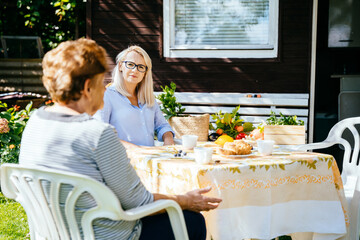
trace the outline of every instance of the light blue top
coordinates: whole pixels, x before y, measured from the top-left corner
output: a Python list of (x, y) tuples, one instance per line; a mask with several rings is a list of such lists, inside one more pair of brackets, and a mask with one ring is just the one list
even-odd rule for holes
[(169, 131), (175, 134), (163, 115), (157, 103), (152, 107), (138, 103), (139, 107), (132, 105), (128, 98), (120, 94), (112, 84), (106, 90), (104, 96), (104, 107), (95, 114), (94, 117), (112, 125), (116, 128), (118, 136), (121, 140), (127, 141), (137, 145), (148, 146), (154, 146), (154, 132), (157, 133), (158, 140), (162, 141), (163, 134)]

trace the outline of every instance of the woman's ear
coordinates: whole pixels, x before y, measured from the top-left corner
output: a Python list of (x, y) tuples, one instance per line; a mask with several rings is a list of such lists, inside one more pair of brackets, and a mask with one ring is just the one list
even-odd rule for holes
[(120, 61), (118, 64), (119, 72), (122, 72), (122, 67), (121, 69), (122, 65)]
[(84, 82), (84, 87), (83, 92), (85, 96), (89, 96), (90, 92), (90, 81), (91, 81), (90, 79), (86, 79), (85, 84)]

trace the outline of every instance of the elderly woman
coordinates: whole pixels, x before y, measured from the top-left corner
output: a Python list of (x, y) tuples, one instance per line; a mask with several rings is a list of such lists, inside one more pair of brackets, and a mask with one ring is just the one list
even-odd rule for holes
[(153, 91), (152, 64), (151, 60), (145, 50), (138, 46), (132, 46), (119, 53), (116, 59), (116, 66), (113, 71), (112, 76), (112, 84), (106, 90), (104, 98), (104, 108), (97, 113), (95, 117), (99, 118), (103, 121), (112, 125), (116, 128), (119, 137), (123, 142), (126, 148), (132, 145), (128, 143), (146, 146), (154, 146), (154, 132), (156, 132), (159, 140), (163, 140), (165, 145), (169, 145), (174, 144), (174, 133), (169, 125), (155, 100)]
[[(103, 106), (103, 96), (105, 90), (103, 84), (104, 74), (107, 69), (105, 50), (93, 41), (85, 39), (61, 43), (57, 48), (47, 53), (43, 60), (43, 82), (55, 103), (53, 106), (40, 108), (31, 116), (23, 134), (19, 160), (20, 164), (26, 164), (42, 166), (84, 174), (104, 183), (116, 194), (125, 210), (138, 207), (160, 199), (174, 199), (182, 207), (189, 234), (192, 239), (204, 239), (206, 234), (204, 219), (199, 211), (208, 210), (216, 208), (221, 200), (202, 196), (211, 189), (198, 189), (182, 195), (173, 196), (151, 193), (145, 188), (128, 160), (125, 149), (118, 139), (115, 129), (110, 125), (94, 119), (92, 115)], [(136, 221), (114, 221), (107, 219), (98, 219), (93, 222), (96, 239), (172, 239), (173, 235), (167, 214), (159, 214)], [(94, 205), (93, 200), (87, 195), (83, 195), (81, 199), (77, 204), (78, 213)], [(63, 187), (62, 191), (70, 190)]]

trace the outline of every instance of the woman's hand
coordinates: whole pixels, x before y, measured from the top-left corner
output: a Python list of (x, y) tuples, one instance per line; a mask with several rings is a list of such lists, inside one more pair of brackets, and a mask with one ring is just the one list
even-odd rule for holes
[(180, 198), (184, 197), (183, 201), (183, 209), (194, 211), (194, 212), (207, 211), (217, 208), (222, 200), (222, 199), (211, 197), (204, 196), (203, 194), (209, 192), (211, 189), (211, 187), (206, 187), (208, 188), (197, 189), (186, 193), (185, 195), (179, 196)]
[(174, 145), (173, 133), (169, 131), (170, 132), (165, 132), (162, 137), (164, 142), (164, 145)]
[[(153, 193), (154, 199), (154, 201), (162, 199), (170, 199), (176, 201), (180, 206), (183, 210), (188, 210), (196, 212), (204, 211), (208, 211), (217, 208), (222, 200), (222, 199), (204, 196), (202, 194), (209, 192), (211, 190), (211, 186), (206, 188), (198, 189), (185, 193), (187, 194), (181, 195), (168, 195), (156, 193)], [(165, 211), (160, 211), (163, 212)]]

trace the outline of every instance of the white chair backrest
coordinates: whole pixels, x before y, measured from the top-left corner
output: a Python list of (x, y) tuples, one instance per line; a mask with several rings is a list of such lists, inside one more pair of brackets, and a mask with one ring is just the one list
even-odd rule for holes
[[(352, 118), (348, 118), (341, 121), (334, 125), (330, 131), (326, 139), (322, 142), (310, 144), (299, 145), (292, 148), (295, 150), (305, 150), (326, 148), (340, 143), (344, 148), (343, 169), (342, 174), (344, 180), (350, 176), (360, 176), (360, 167), (358, 163), (360, 144), (359, 133), (356, 126), (360, 127), (360, 117), (354, 117)], [(348, 129), (351, 134), (354, 141), (352, 146), (350, 143), (348, 138), (344, 138), (344, 132)]]
[[(62, 239), (81, 239), (81, 235), (79, 229), (75, 216), (75, 206), (80, 196), (86, 192), (90, 194), (96, 202), (96, 206), (86, 211), (81, 218), (81, 226), (83, 233), (84, 239), (95, 239), (92, 225), (92, 221), (97, 218), (106, 218), (114, 220), (119, 220), (132, 221), (164, 209), (168, 211), (171, 223), (176, 239), (188, 239), (185, 223), (182, 212), (179, 206), (175, 201), (169, 200), (163, 200), (125, 211), (123, 210), (117, 197), (107, 186), (87, 176), (79, 174), (51, 169), (39, 167), (22, 166), (17, 164), (3, 164), (1, 167), (1, 185), (2, 191), (5, 196), (16, 200), (23, 206), (27, 214), (30, 230), (31, 239), (49, 239), (53, 240)], [(62, 184), (69, 184), (73, 187), (66, 197), (65, 206), (64, 205), (65, 216), (61, 213), (59, 200)], [(48, 182), (45, 190), (44, 188), (44, 182)], [(64, 223), (68, 222), (68, 227)]]
[[(83, 175), (72, 173), (40, 168), (38, 169), (23, 167), (19, 165), (11, 165), (5, 164), (1, 166), (1, 182), (4, 195), (17, 201), (23, 206), (28, 216), (30, 228), (35, 239), (42, 237), (46, 239), (71, 239), (81, 239), (74, 212), (76, 202), (82, 193), (87, 192), (92, 195), (97, 204), (97, 206), (89, 210), (82, 216), (81, 225), (85, 239), (94, 239), (92, 227), (92, 221), (97, 218), (123, 219), (125, 215), (118, 200), (111, 190), (101, 183)], [(69, 193), (66, 199), (65, 208), (65, 217), (69, 227), (70, 235), (60, 209), (59, 199), (61, 186), (63, 184), (68, 184), (74, 187)], [(49, 199), (46, 198), (45, 189), (43, 188), (42, 181), (49, 182)]]
[[(348, 118), (341, 121), (334, 125), (330, 131), (325, 141), (334, 142), (340, 144), (344, 147), (343, 170), (343, 175), (348, 176), (360, 176), (360, 167), (358, 162), (359, 154), (360, 141), (359, 137), (359, 133), (355, 125), (360, 125), (360, 117), (355, 117), (353, 118)], [(343, 134), (346, 129), (350, 131), (353, 138), (354, 139), (353, 146), (349, 143), (349, 139), (344, 138)]]

